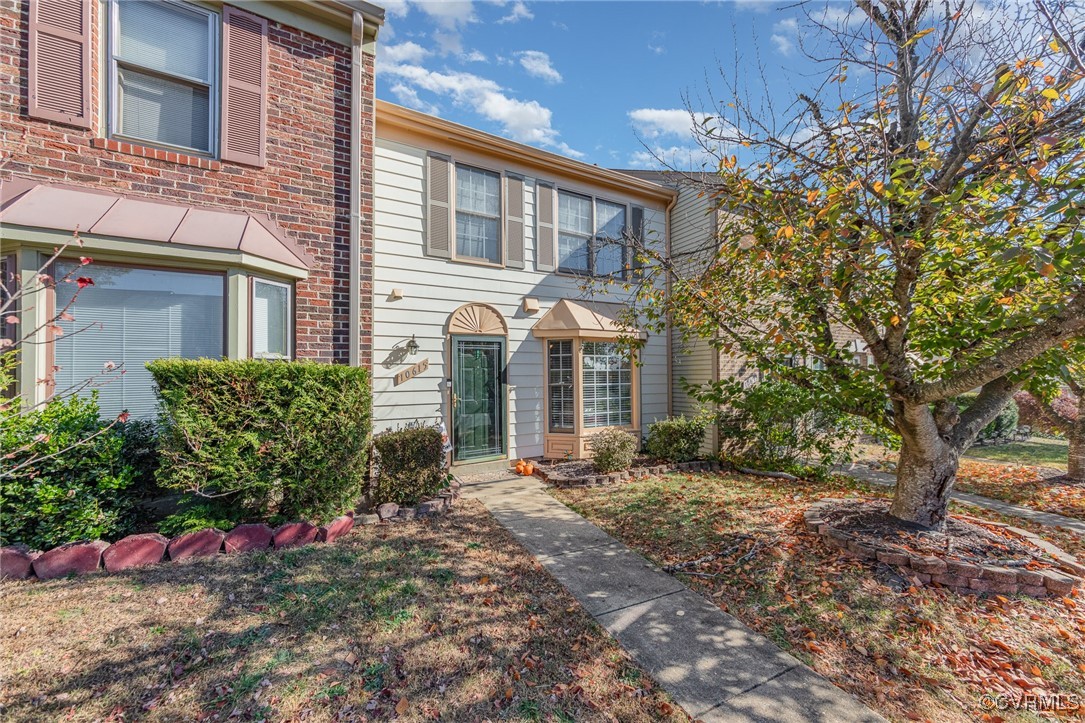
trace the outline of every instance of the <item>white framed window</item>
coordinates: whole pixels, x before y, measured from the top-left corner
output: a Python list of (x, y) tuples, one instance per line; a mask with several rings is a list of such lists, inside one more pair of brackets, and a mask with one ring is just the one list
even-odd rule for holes
[(621, 204), (565, 191), (558, 190), (558, 271), (580, 275), (625, 277), (627, 262), (627, 246), (624, 235), (627, 225), (627, 206)]
[(293, 302), (291, 285), (264, 279), (254, 278), (252, 282), (251, 307), (251, 333), (252, 357), (257, 358), (284, 359), (292, 358), (293, 316), (292, 306)]
[[(157, 407), (155, 384), (145, 363), (162, 358), (223, 358), (225, 351), (225, 274), (218, 272), (197, 272), (121, 265), (96, 262), (86, 271), (94, 283), (81, 288), (73, 281), (55, 285), (55, 309), (69, 309), (70, 319), (57, 322), (63, 332), (55, 341), (54, 394), (98, 391), (101, 414), (107, 419), (127, 410), (134, 418), (153, 418)], [(73, 277), (81, 262), (60, 260), (55, 263), (54, 278)]]
[(210, 10), (173, 0), (110, 0), (107, 7), (109, 12), (107, 95), (109, 102), (109, 136), (211, 155), (216, 146), (219, 97), (219, 16)]
[(628, 426), (632, 424), (633, 401), (632, 396), (632, 366), (630, 352), (615, 342), (586, 342), (582, 343), (582, 379), (584, 426), (588, 428), (611, 426)]
[(575, 387), (574, 340), (550, 340), (548, 344), (547, 363), (549, 403), (549, 431), (573, 431), (576, 413), (574, 391)]
[(455, 204), (455, 258), (481, 261), (496, 264), (502, 264), (501, 205), (501, 174), (494, 172), (458, 164), (455, 168), (456, 199)]

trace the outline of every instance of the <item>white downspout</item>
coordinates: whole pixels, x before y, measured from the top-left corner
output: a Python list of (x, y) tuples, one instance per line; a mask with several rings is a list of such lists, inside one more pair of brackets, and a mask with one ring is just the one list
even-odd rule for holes
[(364, 41), (364, 19), (361, 13), (354, 11), (352, 20), (351, 69), (350, 151), (349, 197), (350, 201), (348, 272), (349, 286), (348, 301), (349, 305), (348, 324), (349, 365), (354, 367), (361, 366), (361, 317), (360, 313), (361, 297), (360, 283), (361, 271), (360, 244), (361, 224), (359, 196), (361, 187), (360, 123), (361, 105), (361, 92), (364, 68), (362, 56), (362, 45)]

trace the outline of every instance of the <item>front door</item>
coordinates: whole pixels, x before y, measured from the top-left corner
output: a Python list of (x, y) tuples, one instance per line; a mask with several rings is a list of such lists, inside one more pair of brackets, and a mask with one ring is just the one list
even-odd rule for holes
[(453, 460), (459, 462), (503, 458), (506, 452), (505, 358), (505, 338), (464, 336), (452, 338), (452, 398)]

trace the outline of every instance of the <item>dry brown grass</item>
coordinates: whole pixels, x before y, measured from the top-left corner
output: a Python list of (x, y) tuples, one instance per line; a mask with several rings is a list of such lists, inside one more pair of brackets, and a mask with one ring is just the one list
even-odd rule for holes
[[(1040, 600), (1024, 597), (975, 598), (915, 585), (887, 566), (845, 558), (803, 527), (800, 514), (814, 500), (826, 497), (885, 496), (889, 491), (840, 477), (828, 482), (786, 482), (746, 476), (676, 474), (605, 488), (558, 490), (553, 494), (662, 566), (723, 552), (721, 558), (688, 568), (678, 576), (697, 591), (799, 657), (836, 684), (891, 719), (903, 721), (1037, 720), (1034, 713), (985, 711), (983, 694), (1072, 694), (1085, 702), (1085, 597)], [(1081, 538), (1013, 520), (1078, 554)], [(988, 518), (998, 517), (982, 510), (955, 505), (955, 509)], [(1082, 709), (1062, 717), (1082, 716)]]
[(688, 719), (479, 503), (467, 501), (446, 519), (358, 529), (335, 544), (170, 565), (49, 582), (6, 583), (0, 586), (1, 701), (4, 720), (261, 720), (463, 720), (643, 721)]

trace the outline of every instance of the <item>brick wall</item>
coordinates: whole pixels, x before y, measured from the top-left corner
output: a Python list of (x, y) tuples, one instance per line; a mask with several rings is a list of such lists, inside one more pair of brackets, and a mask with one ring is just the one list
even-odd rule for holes
[[(92, 127), (89, 131), (26, 118), (28, 2), (18, 0), (0, 0), (0, 179), (22, 176), (100, 188), (132, 195), (154, 196), (178, 203), (268, 214), (316, 259), (308, 279), (296, 284), (296, 341), (297, 357), (346, 363), (348, 356), (349, 154), (351, 49), (271, 20), (269, 30), (267, 165), (263, 169), (193, 158), (101, 140), (106, 131), (102, 111), (102, 8), (99, 2), (92, 2), (93, 28)], [(371, 363), (371, 310), (372, 260), (374, 100), (373, 57), (366, 55), (360, 134), (362, 166), (360, 195), (361, 227), (361, 356), (364, 366)]]

